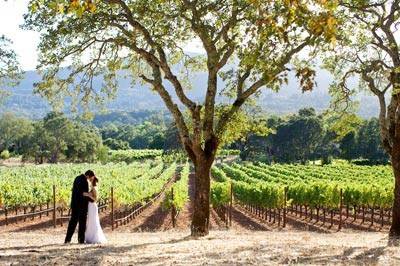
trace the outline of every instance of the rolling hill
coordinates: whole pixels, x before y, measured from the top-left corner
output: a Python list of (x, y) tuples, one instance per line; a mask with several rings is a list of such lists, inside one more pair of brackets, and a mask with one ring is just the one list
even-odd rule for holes
[[(276, 114), (286, 114), (295, 112), (299, 109), (305, 107), (314, 107), (317, 111), (321, 111), (325, 109), (329, 106), (330, 97), (328, 92), (328, 88), (331, 77), (325, 71), (321, 70), (317, 77), (317, 87), (311, 92), (302, 93), (294, 76), (290, 75), (288, 85), (282, 86), (281, 90), (277, 93), (270, 90), (266, 89), (260, 95), (257, 101), (265, 112)], [(9, 112), (13, 112), (19, 115), (35, 119), (43, 117), (51, 108), (46, 100), (37, 95), (33, 94), (33, 84), (40, 80), (40, 76), (34, 71), (29, 71), (25, 73), (24, 78), (16, 88), (10, 89), (12, 95), (6, 99), (4, 105), (0, 107), (0, 113)], [(144, 86), (138, 85), (132, 86), (128, 80), (121, 78), (119, 80), (119, 90), (115, 99), (107, 102), (106, 109), (115, 112), (129, 112), (143, 110), (150, 110), (152, 111), (165, 110), (164, 104), (156, 93)], [(364, 117), (378, 116), (378, 103), (375, 97), (361, 94), (359, 96), (361, 103), (359, 114)], [(192, 81), (193, 87), (188, 93), (193, 100), (200, 101), (204, 96), (204, 88), (206, 81), (206, 73), (199, 73)], [(95, 86), (100, 87), (99, 80)], [(225, 85), (220, 81), (221, 88)]]

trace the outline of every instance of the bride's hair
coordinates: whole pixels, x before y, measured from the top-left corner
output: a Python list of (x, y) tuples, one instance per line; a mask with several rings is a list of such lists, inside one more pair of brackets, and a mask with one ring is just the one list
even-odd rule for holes
[(92, 185), (95, 187), (99, 181), (97, 177), (95, 176), (92, 182)]

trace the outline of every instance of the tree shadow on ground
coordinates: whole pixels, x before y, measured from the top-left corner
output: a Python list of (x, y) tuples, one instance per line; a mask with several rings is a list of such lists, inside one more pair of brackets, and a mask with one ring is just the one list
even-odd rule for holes
[[(92, 245), (88, 244), (84, 245), (80, 244), (53, 244), (24, 246), (19, 246), (4, 248), (0, 248), (0, 265), (6, 264), (39, 265), (50, 265), (58, 264), (62, 265), (66, 263), (69, 265), (101, 265), (105, 256), (119, 257), (123, 254), (137, 249), (144, 248), (154, 245), (158, 245), (173, 244), (190, 240), (194, 238), (187, 236), (181, 238), (164, 241), (159, 242), (159, 241), (123, 246), (114, 246), (105, 244), (99, 245)], [(1, 253), (3, 252), (12, 250), (18, 251), (18, 254), (13, 254)]]
[(297, 259), (295, 263), (306, 264), (319, 264), (323, 265), (338, 262), (344, 262), (348, 264), (356, 263), (362, 265), (374, 265), (378, 263), (379, 259), (384, 253), (386, 246), (378, 247), (367, 249), (358, 254), (359, 255), (351, 256), (358, 250), (362, 248), (358, 247), (350, 247), (344, 250), (342, 254), (336, 255), (320, 255), (304, 256)]
[(247, 215), (244, 214), (239, 210), (235, 207), (233, 208), (232, 209), (232, 221), (236, 223), (242, 227), (249, 230), (268, 231), (271, 229), (267, 227), (260, 222), (253, 219)]

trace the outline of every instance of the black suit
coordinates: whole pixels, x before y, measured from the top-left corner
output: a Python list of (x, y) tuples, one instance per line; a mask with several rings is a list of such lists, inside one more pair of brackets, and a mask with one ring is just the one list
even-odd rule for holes
[(66, 243), (71, 241), (71, 239), (79, 221), (78, 236), (78, 243), (84, 243), (86, 227), (87, 216), (88, 208), (88, 201), (94, 201), (87, 197), (83, 196), (83, 192), (88, 192), (89, 188), (87, 179), (86, 179), (85, 175), (81, 175), (76, 177), (74, 181), (72, 192), (71, 203), (71, 218), (69, 222), (67, 233), (65, 240)]

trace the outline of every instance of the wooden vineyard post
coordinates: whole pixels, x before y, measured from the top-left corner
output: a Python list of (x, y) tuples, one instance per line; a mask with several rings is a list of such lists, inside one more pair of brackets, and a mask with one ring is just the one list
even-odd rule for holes
[(278, 208), (278, 226), (282, 225), (281, 224), (281, 208)]
[(271, 207), (268, 207), (268, 214), (269, 218), (268, 216), (268, 222), (271, 222)]
[(286, 225), (286, 219), (287, 203), (287, 195), (288, 187), (285, 187), (284, 190), (284, 202), (283, 217), (283, 227), (287, 226)]
[(174, 190), (172, 186), (171, 190), (172, 204), (171, 213), (172, 219), (172, 223), (174, 229), (176, 226), (176, 211), (175, 206), (173, 202), (174, 202)]
[(220, 208), (222, 210), (223, 214), (223, 221), (225, 221), (225, 227), (228, 228), (229, 228), (229, 210), (228, 205), (223, 205), (217, 208)]
[(371, 215), (371, 226), (373, 226), (374, 222), (374, 207), (371, 207), (371, 212), (372, 210)]
[(57, 186), (53, 185), (53, 227), (56, 228), (56, 187)]
[(365, 220), (365, 207), (363, 204), (362, 211), (362, 224), (364, 224)]
[(274, 208), (273, 211), (273, 222), (275, 225), (276, 219), (276, 208)]
[[(33, 215), (35, 211), (36, 206), (31, 206), (31, 212), (32, 216), (31, 214), (31, 220), (34, 220), (35, 216)], [(17, 223), (17, 220), (16, 221)]]
[(114, 189), (115, 188), (111, 187), (111, 218), (112, 228), (112, 232), (114, 229)]
[(232, 217), (233, 201), (233, 183), (231, 180), (230, 189), (230, 201), (229, 216), (229, 225), (231, 228), (232, 224)]
[(4, 208), (5, 214), (5, 223), (7, 227), (8, 224), (8, 212), (7, 207)]
[[(354, 205), (354, 210), (353, 219), (353, 223), (356, 219), (357, 221), (357, 206)], [(358, 209), (360, 212), (360, 207)]]
[(339, 223), (338, 230), (341, 230), (342, 226), (342, 216), (343, 200), (343, 191), (341, 187), (340, 192), (340, 199), (339, 214)]

